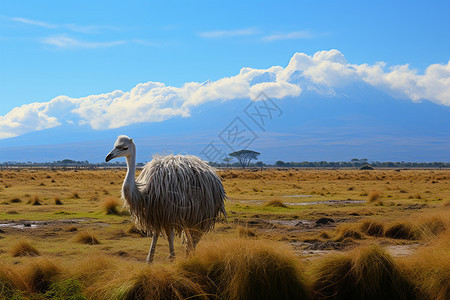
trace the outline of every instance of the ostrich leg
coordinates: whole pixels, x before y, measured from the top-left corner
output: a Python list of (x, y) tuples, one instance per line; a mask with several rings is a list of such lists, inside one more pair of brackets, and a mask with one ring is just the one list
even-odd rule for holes
[(151, 263), (153, 262), (155, 250), (158, 238), (158, 234), (157, 233), (153, 233), (152, 237), (152, 241), (148, 256), (147, 257), (147, 263)]
[(171, 262), (175, 260), (174, 242), (174, 232), (171, 228), (167, 230), (166, 229), (167, 238), (168, 236), (169, 248), (169, 259)]

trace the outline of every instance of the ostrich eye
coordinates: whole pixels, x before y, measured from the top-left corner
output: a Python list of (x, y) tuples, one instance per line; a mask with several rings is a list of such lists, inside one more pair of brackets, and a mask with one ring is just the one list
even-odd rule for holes
[(124, 147), (124, 148), (121, 149), (123, 150), (128, 150), (128, 147)]

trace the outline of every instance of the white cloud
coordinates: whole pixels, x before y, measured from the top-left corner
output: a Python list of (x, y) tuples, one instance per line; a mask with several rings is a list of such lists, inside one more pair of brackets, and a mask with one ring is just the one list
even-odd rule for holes
[(206, 38), (221, 38), (226, 37), (245, 36), (254, 35), (259, 33), (259, 32), (256, 28), (252, 27), (250, 28), (239, 29), (231, 30), (226, 30), (210, 31), (199, 33), (199, 36)]
[(58, 26), (56, 25), (44, 22), (33, 20), (25, 18), (15, 17), (16, 18), (11, 18), (11, 20), (17, 22), (25, 24), (31, 25), (48, 28), (55, 28)]
[(270, 98), (278, 99), (299, 96), (304, 89), (333, 95), (335, 89), (345, 90), (346, 86), (356, 83), (365, 83), (383, 90), (396, 97), (406, 98), (416, 101), (427, 99), (437, 104), (450, 106), (450, 63), (430, 65), (422, 75), (407, 65), (388, 67), (383, 63), (355, 65), (348, 63), (342, 53), (336, 50), (318, 52), (311, 56), (303, 53), (296, 53), (285, 68), (278, 66), (265, 69), (242, 68), (237, 75), (203, 83), (193, 82), (187, 83), (180, 87), (167, 86), (163, 83), (153, 82), (142, 83), (127, 92), (117, 90), (109, 93), (78, 98), (72, 98), (65, 96), (56, 97), (48, 102), (30, 104), (15, 108), (4, 116), (0, 116), (0, 139), (17, 136), (30, 132), (54, 127), (65, 123), (86, 124), (94, 129), (101, 130), (121, 127), (141, 122), (158, 122), (177, 117), (189, 117), (192, 109), (207, 102), (249, 98), (254, 99), (263, 91)]
[(120, 41), (98, 42), (91, 42), (83, 41), (72, 38), (65, 35), (59, 35), (57, 36), (53, 36), (42, 39), (41, 42), (45, 44), (54, 46), (60, 48), (96, 48), (109, 47), (121, 45), (127, 43), (127, 41), (119, 40)]
[(12, 137), (24, 134), (29, 132), (41, 130), (58, 126), (60, 125), (56, 117), (48, 116), (45, 111), (47, 103), (31, 103), (33, 104), (24, 105), (20, 107), (17, 107), (4, 116), (0, 116), (0, 139)]
[(313, 35), (310, 31), (306, 30), (301, 30), (303, 31), (296, 31), (285, 33), (280, 33), (269, 35), (262, 37), (262, 40), (267, 42), (271, 42), (279, 40), (303, 39), (308, 39), (313, 37)]

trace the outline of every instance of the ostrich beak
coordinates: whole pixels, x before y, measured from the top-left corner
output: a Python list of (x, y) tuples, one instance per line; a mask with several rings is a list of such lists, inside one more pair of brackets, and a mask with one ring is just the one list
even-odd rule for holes
[(118, 153), (119, 154), (117, 150), (118, 149), (114, 149), (106, 156), (105, 161), (108, 162), (116, 157), (117, 157)]

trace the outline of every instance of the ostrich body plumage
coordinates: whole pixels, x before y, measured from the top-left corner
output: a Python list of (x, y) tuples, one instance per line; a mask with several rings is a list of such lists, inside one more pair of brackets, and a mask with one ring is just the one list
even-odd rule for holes
[(136, 166), (136, 147), (132, 139), (126, 136), (119, 136), (112, 151), (108, 155), (105, 160), (108, 161), (117, 157), (125, 157), (127, 161), (127, 172), (122, 189), (122, 198), (137, 228), (152, 235), (152, 244), (146, 261), (152, 262), (158, 237), (161, 233), (165, 232), (169, 241), (170, 259), (175, 257), (173, 240), (175, 234), (184, 236), (187, 243), (186, 248), (187, 253), (193, 250), (203, 234), (213, 229), (216, 221), (220, 214), (226, 215), (224, 203), (226, 196), (221, 180), (210, 166), (196, 156), (188, 155), (171, 155), (165, 156), (155, 155), (152, 161), (145, 165), (139, 176), (135, 180)]
[(220, 213), (226, 215), (224, 206), (225, 192), (220, 179), (211, 167), (196, 156), (188, 155), (174, 155), (162, 156), (156, 155), (151, 162), (147, 163), (138, 177), (134, 186), (123, 185), (122, 196), (138, 229), (151, 233), (159, 233), (168, 228), (172, 228), (176, 234), (180, 235), (185, 228), (192, 229), (203, 232), (207, 232), (213, 229), (216, 220)]

